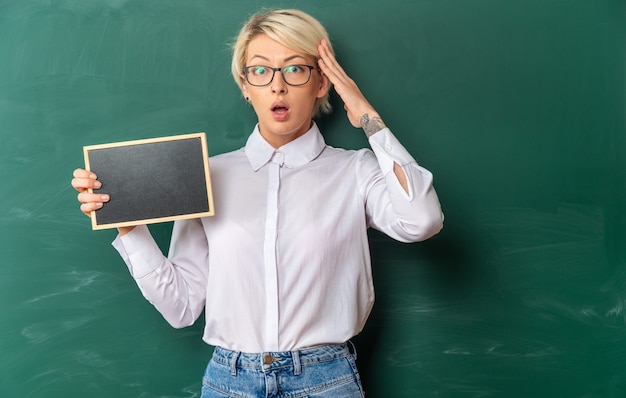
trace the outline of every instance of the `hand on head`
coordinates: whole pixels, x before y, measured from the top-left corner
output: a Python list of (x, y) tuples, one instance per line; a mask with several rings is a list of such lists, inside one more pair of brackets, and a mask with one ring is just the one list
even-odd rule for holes
[(356, 83), (347, 74), (339, 64), (330, 50), (327, 41), (323, 40), (318, 46), (320, 57), (318, 64), (323, 74), (327, 76), (330, 81), (334, 86), (335, 90), (342, 100), (349, 120), (354, 127), (361, 127), (360, 121), (362, 116), (367, 113), (370, 118), (378, 117), (377, 113), (361, 92)]

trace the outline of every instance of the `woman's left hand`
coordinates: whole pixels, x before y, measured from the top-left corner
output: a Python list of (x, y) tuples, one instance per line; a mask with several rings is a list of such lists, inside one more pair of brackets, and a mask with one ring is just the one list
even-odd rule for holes
[(349, 121), (355, 127), (363, 127), (361, 118), (365, 115), (372, 119), (379, 116), (374, 109), (361, 92), (356, 84), (345, 72), (329, 49), (326, 41), (323, 40), (318, 46), (320, 57), (318, 64), (323, 74), (327, 76), (344, 103), (344, 109), (346, 110)]

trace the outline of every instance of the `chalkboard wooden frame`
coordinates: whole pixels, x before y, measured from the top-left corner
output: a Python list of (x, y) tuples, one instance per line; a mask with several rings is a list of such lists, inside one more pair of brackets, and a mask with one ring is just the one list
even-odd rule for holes
[(131, 226), (210, 216), (214, 214), (212, 191), (211, 187), (207, 146), (205, 133), (194, 133), (166, 137), (84, 146), (85, 169), (95, 172), (102, 184), (100, 189), (88, 191), (95, 193), (110, 194), (110, 200), (100, 209), (91, 213), (92, 229), (96, 230), (101, 229)]

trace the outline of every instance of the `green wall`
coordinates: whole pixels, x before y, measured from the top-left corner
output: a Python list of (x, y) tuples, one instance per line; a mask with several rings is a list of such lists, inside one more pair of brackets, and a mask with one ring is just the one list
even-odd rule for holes
[[(0, 0), (0, 397), (197, 397), (210, 348), (201, 341), (201, 319), (195, 327), (173, 330), (143, 298), (111, 244), (113, 231), (92, 232), (69, 184), (73, 168), (82, 166), (82, 145), (206, 131), (211, 155), (242, 147), (255, 121), (253, 111), (242, 99), (229, 74), (228, 42), (249, 14), (263, 6), (301, 8), (319, 18), (330, 31), (341, 62), (392, 129), (423, 166), (431, 169), (446, 216), (445, 229), (431, 241), (407, 246), (371, 232), (377, 303), (366, 330), (356, 339), (363, 382), (370, 397), (626, 397), (626, 131), (625, 107), (626, 5), (623, 0), (393, 0), (378, 1), (40, 0)], [(319, 122), (330, 144), (354, 149), (368, 145), (361, 131), (351, 128), (335, 95), (336, 114)], [(171, 224), (153, 226), (160, 244), (166, 249)]]

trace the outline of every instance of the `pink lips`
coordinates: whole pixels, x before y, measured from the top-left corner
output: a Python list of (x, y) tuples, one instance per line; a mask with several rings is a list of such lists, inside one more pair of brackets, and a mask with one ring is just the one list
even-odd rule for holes
[(276, 121), (283, 121), (287, 119), (289, 115), (289, 108), (287, 104), (281, 101), (277, 101), (272, 104), (271, 109), (272, 115)]

